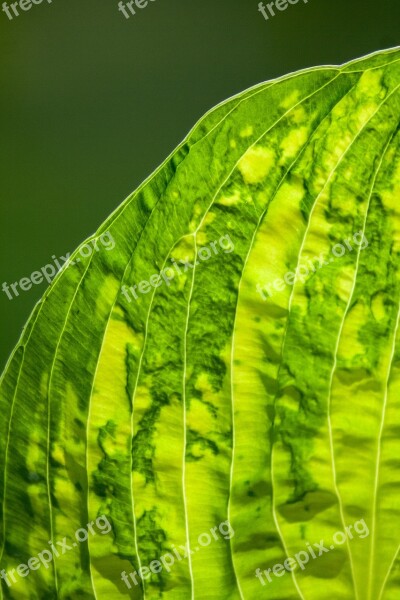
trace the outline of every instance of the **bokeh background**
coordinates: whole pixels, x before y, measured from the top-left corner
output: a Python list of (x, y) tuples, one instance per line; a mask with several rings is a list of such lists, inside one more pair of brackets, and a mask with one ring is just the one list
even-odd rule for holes
[[(50, 262), (53, 254), (58, 257), (74, 250), (166, 157), (180, 142), (199, 118), (217, 103), (255, 84), (305, 67), (323, 64), (339, 64), (377, 50), (400, 45), (400, 0), (308, 0), (307, 5), (301, 0), (267, 22), (258, 11), (258, 0), (155, 0), (128, 20), (118, 10), (118, 0), (53, 0), (51, 4), (45, 1), (11, 21), (0, 11), (0, 285), (17, 281)], [(16, 343), (26, 320), (48, 284), (42, 283), (10, 300), (0, 291), (0, 372)]]

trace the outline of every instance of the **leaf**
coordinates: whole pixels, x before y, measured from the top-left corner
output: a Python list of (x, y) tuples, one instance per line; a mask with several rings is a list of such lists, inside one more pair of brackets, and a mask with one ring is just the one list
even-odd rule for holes
[[(63, 268), (34, 310), (1, 379), (0, 484), (1, 511), (0, 546), (3, 598), (205, 599), (327, 599), (391, 600), (399, 596), (400, 454), (400, 348), (399, 344), (400, 266), (400, 49), (378, 53), (344, 66), (309, 69), (248, 90), (208, 113), (164, 164), (109, 217), (99, 230), (74, 253), (72, 263)], [(12, 570), (49, 549), (49, 541), (58, 544), (59, 555), (24, 576)], [(290, 572), (283, 561), (307, 550), (308, 562)], [(173, 551), (173, 567), (145, 568)], [(142, 567), (141, 576), (126, 586), (120, 573), (136, 573)], [(101, 532), (96, 523), (104, 515), (113, 529)], [(77, 529), (84, 540), (71, 544)], [(62, 539), (72, 547), (62, 554)], [(315, 550), (323, 542), (328, 551)]]

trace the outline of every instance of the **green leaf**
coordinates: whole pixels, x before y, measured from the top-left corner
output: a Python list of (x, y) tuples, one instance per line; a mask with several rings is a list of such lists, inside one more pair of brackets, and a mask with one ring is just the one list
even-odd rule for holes
[[(251, 89), (209, 112), (163, 165), (111, 215), (101, 228), (74, 253), (34, 310), (0, 381), (0, 548), (3, 598), (211, 599), (395, 600), (400, 592), (400, 353), (399, 336), (400, 276), (400, 50), (394, 48), (339, 67), (309, 69)], [(65, 537), (71, 548), (28, 574), (10, 573)], [(128, 588), (120, 576), (148, 566), (176, 549), (173, 567), (143, 571)], [(308, 562), (290, 572), (283, 561), (307, 550)], [(93, 523), (86, 539), (72, 545), (76, 531)], [(105, 515), (112, 531), (99, 531), (96, 520)], [(177, 556), (186, 543), (191, 551), (186, 558)], [(322, 542), (329, 551), (315, 550)]]

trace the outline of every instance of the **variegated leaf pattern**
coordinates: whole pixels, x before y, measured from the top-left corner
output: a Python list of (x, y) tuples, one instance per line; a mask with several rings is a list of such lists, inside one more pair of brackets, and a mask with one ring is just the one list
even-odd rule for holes
[[(260, 85), (225, 102), (206, 115), (165, 163), (111, 215), (90, 240), (109, 232), (116, 244), (112, 251), (102, 249), (62, 270), (35, 308), (2, 376), (0, 391), (0, 568), (8, 572), (103, 514), (113, 526), (108, 535), (96, 535), (9, 587), (2, 579), (2, 598), (21, 599), (251, 600), (259, 597), (274, 600), (395, 600), (400, 594), (400, 75), (400, 49), (392, 49), (337, 67), (313, 68)], [(308, 564), (262, 584), (254, 574), (282, 563), (310, 543), (326, 540), (362, 518), (369, 527), (369, 537), (356, 536)], [(266, 299), (256, 291), (354, 236), (357, 231), (369, 242), (364, 250), (360, 244)], [(190, 550), (188, 557), (128, 588), (120, 578), (185, 544)], [(168, 282), (129, 298), (121, 291), (183, 261), (191, 264)], [(197, 549), (199, 536), (228, 519), (235, 534)], [(202, 248), (228, 235), (233, 247), (200, 262)]]

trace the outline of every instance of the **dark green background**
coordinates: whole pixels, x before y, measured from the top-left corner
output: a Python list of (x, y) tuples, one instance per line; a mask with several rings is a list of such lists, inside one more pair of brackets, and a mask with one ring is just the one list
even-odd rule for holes
[[(1, 193), (0, 282), (13, 283), (50, 262), (53, 254), (58, 257), (72, 250), (100, 224), (130, 192), (162, 162), (203, 114), (220, 101), (257, 83), (304, 67), (322, 64), (338, 64), (379, 49), (400, 45), (400, 0), (311, 0), (305, 5), (302, 0), (267, 22), (257, 10), (258, 0), (156, 0), (127, 21), (118, 10), (118, 0), (53, 0), (52, 5), (45, 1), (11, 21), (0, 12), (0, 187)], [(18, 339), (22, 326), (47, 284), (40, 284), (11, 301), (0, 291), (1, 336), (0, 371)]]

